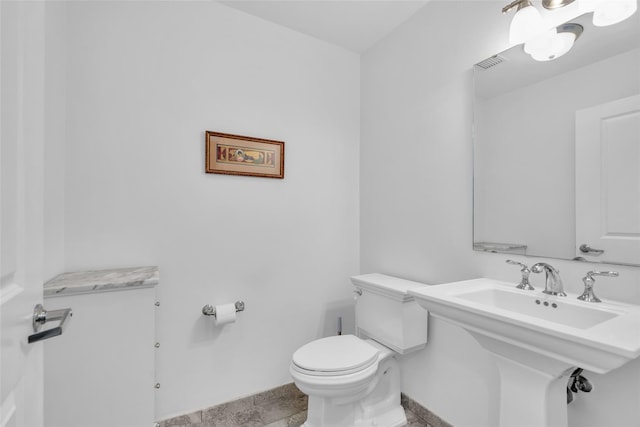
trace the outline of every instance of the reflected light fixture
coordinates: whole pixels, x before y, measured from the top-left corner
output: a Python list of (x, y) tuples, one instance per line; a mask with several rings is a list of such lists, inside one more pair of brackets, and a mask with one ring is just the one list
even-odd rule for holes
[(526, 43), (524, 47), (525, 52), (531, 55), (534, 60), (539, 61), (549, 61), (554, 60), (564, 55), (572, 49), (574, 43), (582, 33), (584, 28), (580, 25), (575, 23), (567, 23), (546, 32)]
[[(549, 56), (553, 49), (553, 45), (557, 35), (557, 30), (554, 28), (543, 33), (528, 41), (524, 45), (524, 51), (535, 59), (547, 61)], [(538, 59), (540, 58), (546, 58), (544, 59)]]

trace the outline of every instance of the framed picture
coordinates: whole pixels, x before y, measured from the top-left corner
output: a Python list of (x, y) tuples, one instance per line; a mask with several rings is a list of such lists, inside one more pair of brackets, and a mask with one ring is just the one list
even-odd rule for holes
[(284, 142), (215, 132), (206, 131), (206, 158), (205, 173), (239, 175), (275, 178), (284, 178)]

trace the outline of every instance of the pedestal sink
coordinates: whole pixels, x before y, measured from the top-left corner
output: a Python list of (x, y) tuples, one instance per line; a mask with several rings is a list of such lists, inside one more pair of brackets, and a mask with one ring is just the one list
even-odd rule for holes
[(464, 328), (487, 350), (495, 356), (500, 372), (500, 427), (567, 427), (566, 391), (567, 377), (577, 366), (602, 375), (640, 356), (640, 306), (613, 302), (591, 303), (577, 300), (575, 294), (564, 297), (547, 295), (538, 290), (530, 291), (516, 289), (514, 284), (484, 278), (420, 288), (410, 291), (420, 306), (428, 310), (431, 315)]

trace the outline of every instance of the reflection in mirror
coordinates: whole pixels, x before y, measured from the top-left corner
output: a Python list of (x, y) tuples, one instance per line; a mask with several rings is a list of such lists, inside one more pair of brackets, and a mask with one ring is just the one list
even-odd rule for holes
[(569, 54), (550, 62), (537, 62), (524, 52), (521, 44), (474, 66), (474, 249), (486, 251), (620, 264), (640, 265), (640, 13), (612, 27), (594, 27), (591, 13), (570, 21), (585, 27)]

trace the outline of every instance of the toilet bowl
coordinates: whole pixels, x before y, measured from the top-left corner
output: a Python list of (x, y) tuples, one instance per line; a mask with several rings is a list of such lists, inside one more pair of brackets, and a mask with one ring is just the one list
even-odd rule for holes
[(290, 366), (290, 372), (297, 387), (309, 397), (306, 423), (302, 427), (397, 427), (407, 425), (406, 415), (400, 403), (401, 382), (399, 366), (396, 355), (418, 350), (426, 345), (427, 315), (408, 294), (407, 290), (426, 285), (378, 274), (370, 274), (351, 278), (359, 295), (356, 301), (356, 335), (341, 335), (318, 339), (302, 346), (294, 353)]

